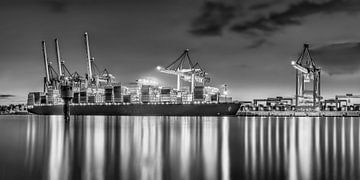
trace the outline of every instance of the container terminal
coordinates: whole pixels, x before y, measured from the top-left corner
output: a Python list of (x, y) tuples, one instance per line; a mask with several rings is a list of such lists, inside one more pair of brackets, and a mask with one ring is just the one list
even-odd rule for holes
[(356, 103), (356, 100), (360, 100), (360, 95), (349, 94), (341, 95), (337, 95), (332, 99), (324, 99), (321, 95), (321, 85), (320, 81), (321, 73), (321, 69), (316, 65), (309, 48), (309, 44), (304, 44), (303, 49), (300, 54), (300, 55), (296, 61), (291, 61), (291, 64), (295, 70), (295, 97), (284, 97), (280, 96), (272, 98), (260, 99), (255, 99), (252, 101), (242, 101), (241, 106), (237, 114), (240, 116), (316, 116), (360, 116), (360, 103)]
[[(116, 81), (115, 77), (107, 69), (101, 70), (96, 66), (94, 58), (90, 55), (89, 36), (85, 32), (84, 39), (86, 52), (87, 72), (83, 77), (77, 72), (72, 73), (61, 58), (58, 39), (55, 39), (55, 49), (56, 53), (57, 71), (48, 60), (46, 42), (42, 40), (42, 48), (45, 72), (43, 92), (29, 92), (27, 102), (29, 113), (48, 115), (59, 115), (63, 114), (63, 108), (69, 103), (71, 115), (161, 115), (184, 116), (210, 116), (235, 115), (240, 107), (240, 103), (234, 102), (228, 94), (227, 85), (223, 85), (220, 87), (214, 87), (209, 85), (210, 79), (207, 72), (202, 68), (198, 62), (194, 63), (190, 57), (188, 49), (184, 50), (181, 55), (166, 67), (158, 66), (156, 68), (159, 72), (174, 75), (177, 81), (176, 88), (161, 85), (150, 79), (139, 79), (131, 83), (121, 83)], [(66, 100), (62, 97), (62, 89), (63, 85), (67, 85)]]
[(353, 103), (360, 99), (360, 95), (347, 94), (343, 95), (337, 95), (332, 99), (324, 99), (321, 95), (321, 69), (316, 64), (311, 55), (309, 44), (305, 44), (297, 60), (291, 61), (291, 65), (295, 70), (295, 97), (285, 97), (281, 96), (250, 101), (233, 101), (228, 94), (227, 85), (219, 87), (209, 86), (210, 78), (207, 73), (198, 62), (194, 63), (190, 57), (188, 48), (184, 50), (180, 56), (167, 66), (157, 66), (156, 68), (159, 72), (176, 76), (176, 88), (159, 85), (156, 81), (149, 79), (139, 79), (131, 83), (123, 83), (117, 82), (114, 76), (106, 69), (101, 71), (97, 66), (94, 59), (90, 53), (89, 38), (86, 32), (84, 37), (87, 65), (87, 73), (83, 77), (77, 72), (71, 73), (61, 58), (58, 39), (55, 40), (57, 71), (48, 59), (45, 41), (42, 41), (42, 48), (45, 72), (43, 92), (29, 92), (27, 104), (29, 113), (38, 114), (62, 114), (62, 107), (64, 103), (59, 91), (62, 83), (70, 84), (72, 89), (71, 102), (72, 115), (178, 115), (182, 116), (213, 115), (264, 116), (360, 116), (360, 103)]

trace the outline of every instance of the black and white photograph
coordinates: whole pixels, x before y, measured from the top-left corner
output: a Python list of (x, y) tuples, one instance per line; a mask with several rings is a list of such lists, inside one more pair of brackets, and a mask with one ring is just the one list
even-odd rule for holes
[(360, 180), (360, 0), (0, 0), (0, 180), (323, 180)]

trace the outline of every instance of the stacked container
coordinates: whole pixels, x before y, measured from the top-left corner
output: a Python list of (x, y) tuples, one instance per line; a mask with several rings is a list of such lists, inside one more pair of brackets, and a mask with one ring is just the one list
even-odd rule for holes
[(122, 102), (121, 95), (121, 86), (114, 86), (114, 91), (113, 89), (114, 93), (114, 102), (118, 103), (121, 102)]
[(141, 90), (141, 102), (146, 103), (150, 102), (150, 92), (151, 86), (149, 85), (142, 85)]
[(43, 104), (48, 104), (48, 99), (46, 95), (41, 95), (40, 98), (40, 103)]
[(194, 91), (194, 101), (204, 101), (204, 86), (195, 86)]
[(123, 95), (123, 102), (126, 103), (131, 103), (131, 95)]
[(34, 93), (30, 93), (28, 94), (27, 105), (34, 105), (35, 103), (35, 98)]
[(113, 98), (114, 90), (112, 86), (109, 86), (105, 87), (105, 97), (104, 101), (107, 103), (109, 103), (113, 102)]
[(60, 95), (59, 92), (59, 90), (55, 89), (48, 89), (48, 94), (47, 92), (48, 99), (48, 103), (50, 104), (54, 104), (58, 103), (58, 99)]
[(74, 96), (72, 100), (73, 103), (78, 104), (80, 101), (80, 93), (78, 92), (74, 92)]
[(182, 97), (182, 102), (191, 102), (192, 100), (192, 94), (183, 94)]
[(160, 91), (160, 101), (163, 102), (170, 102), (171, 100), (171, 88), (162, 88)]
[(89, 95), (88, 98), (88, 102), (91, 103), (95, 103), (96, 102), (96, 98), (95, 95)]
[(41, 96), (44, 94), (41, 92), (34, 92), (34, 100), (35, 104), (40, 104), (41, 102)]
[(87, 103), (88, 101), (88, 95), (87, 91), (80, 91), (80, 103)]
[(209, 99), (213, 102), (217, 101), (216, 102), (218, 101), (218, 94), (213, 94), (212, 96), (211, 94), (211, 99)]

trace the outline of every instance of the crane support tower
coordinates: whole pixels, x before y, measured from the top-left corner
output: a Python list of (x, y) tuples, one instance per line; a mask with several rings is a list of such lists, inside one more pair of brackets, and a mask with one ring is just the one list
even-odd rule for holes
[(320, 69), (315, 63), (311, 56), (309, 48), (309, 44), (304, 44), (303, 50), (296, 62), (292, 60), (291, 64), (296, 70), (296, 86), (295, 103), (296, 109), (314, 109), (320, 106), (320, 102), (321, 98), (320, 93)]

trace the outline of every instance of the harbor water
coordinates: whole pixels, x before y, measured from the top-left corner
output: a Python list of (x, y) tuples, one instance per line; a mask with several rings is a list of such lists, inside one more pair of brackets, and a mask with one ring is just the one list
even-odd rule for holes
[(55, 180), (78, 179), (152, 179), (156, 180), (179, 179), (281, 179), (360, 179), (360, 174), (360, 127), (359, 118), (344, 117), (206, 117), (114, 116), (71, 116), (70, 124), (65, 124), (63, 116), (43, 116), (30, 115), (26, 116), (0, 116), (0, 179), (48, 179)]

